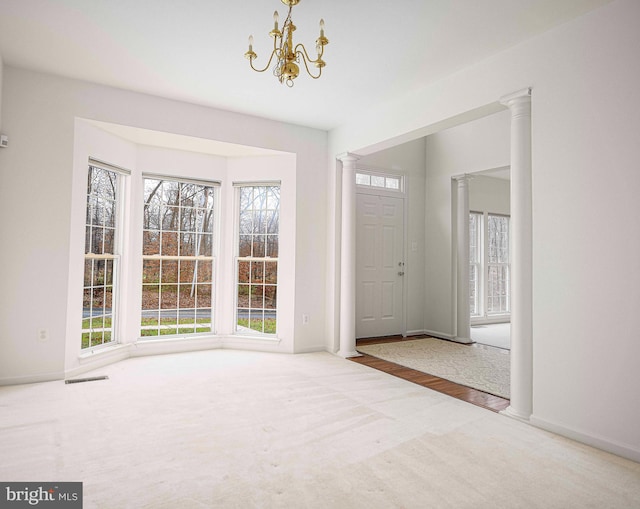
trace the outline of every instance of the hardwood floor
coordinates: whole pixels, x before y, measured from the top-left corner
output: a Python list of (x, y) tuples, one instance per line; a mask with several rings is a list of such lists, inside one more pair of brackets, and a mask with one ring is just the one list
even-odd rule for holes
[[(390, 374), (472, 404), (495, 412), (499, 412), (509, 407), (509, 400), (496, 396), (431, 375), (362, 353), (362, 357), (351, 357), (350, 360)], [(425, 335), (404, 338), (400, 336), (360, 339), (356, 343), (356, 350), (358, 345), (400, 342), (409, 340), (430, 337)]]

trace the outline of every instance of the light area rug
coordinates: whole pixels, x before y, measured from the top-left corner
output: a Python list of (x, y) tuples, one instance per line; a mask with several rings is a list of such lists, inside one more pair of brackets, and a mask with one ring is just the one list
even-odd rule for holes
[(449, 341), (432, 338), (423, 338), (414, 340), (368, 345), (358, 345), (358, 351), (407, 367), (498, 396), (509, 399), (510, 395), (510, 356), (509, 351), (487, 347), (457, 344)]

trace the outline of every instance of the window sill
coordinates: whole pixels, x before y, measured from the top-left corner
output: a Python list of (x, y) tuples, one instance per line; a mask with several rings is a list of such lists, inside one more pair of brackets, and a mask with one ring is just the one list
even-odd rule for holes
[(128, 352), (130, 345), (117, 343), (113, 345), (90, 348), (82, 351), (78, 356), (80, 364), (91, 361), (98, 358), (102, 358), (124, 354)]
[(190, 335), (175, 335), (153, 336), (146, 336), (138, 337), (135, 343), (138, 344), (172, 342), (179, 342), (192, 341), (205, 340), (215, 338), (217, 338), (217, 334), (210, 332)]

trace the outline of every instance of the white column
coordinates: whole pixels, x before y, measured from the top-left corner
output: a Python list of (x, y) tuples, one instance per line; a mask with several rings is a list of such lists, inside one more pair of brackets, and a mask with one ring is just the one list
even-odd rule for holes
[(510, 406), (505, 410), (505, 414), (524, 420), (529, 420), (533, 410), (533, 361), (532, 338), (532, 174), (531, 151), (531, 89), (526, 89), (502, 98), (500, 102), (511, 110), (511, 252), (511, 395)]
[(356, 189), (355, 184), (356, 162), (359, 158), (353, 154), (347, 153), (337, 157), (342, 163), (342, 188), (341, 203), (342, 207), (341, 224), (341, 250), (340, 265), (341, 269), (340, 282), (340, 347), (337, 354), (345, 358), (361, 355), (356, 350), (356, 246)]
[(467, 344), (473, 342), (470, 338), (470, 310), (469, 287), (469, 262), (470, 250), (469, 227), (469, 182), (470, 178), (467, 174), (458, 177), (454, 177), (457, 182), (457, 200), (456, 215), (457, 247), (457, 302), (456, 335), (454, 341)]

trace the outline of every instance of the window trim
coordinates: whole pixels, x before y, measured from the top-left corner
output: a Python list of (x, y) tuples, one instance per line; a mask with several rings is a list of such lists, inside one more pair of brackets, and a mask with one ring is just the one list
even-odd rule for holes
[[(489, 268), (489, 239), (488, 226), (489, 216), (496, 217), (503, 217), (509, 219), (509, 235), (511, 235), (510, 221), (511, 217), (509, 214), (497, 213), (486, 211), (470, 210), (470, 214), (479, 214), (481, 219), (479, 226), (480, 231), (479, 233), (481, 249), (480, 250), (480, 268), (478, 275), (480, 279), (478, 283), (479, 289), (477, 294), (480, 298), (478, 305), (478, 315), (470, 315), (471, 323), (482, 323), (501, 322), (510, 319), (511, 313), (511, 262), (511, 253), (509, 248), (509, 263), (491, 264), (494, 265), (506, 266), (509, 274), (508, 292), (508, 305), (509, 311), (505, 312), (495, 312), (489, 313), (488, 308), (489, 290), (488, 286)], [(471, 278), (469, 282), (471, 285)]]
[[(394, 196), (405, 193), (405, 179), (404, 175), (361, 167), (357, 167), (355, 171), (355, 184), (359, 191), (373, 192), (374, 194), (388, 193)], [(377, 177), (385, 179), (385, 186), (375, 186), (370, 183), (369, 184), (359, 183), (357, 178), (360, 176)], [(398, 180), (398, 187), (396, 188), (387, 186), (387, 180)]]
[[(485, 318), (488, 319), (510, 316), (511, 312), (511, 255), (509, 242), (511, 233), (510, 215), (487, 212), (486, 217), (486, 235), (487, 239), (486, 256), (486, 284), (487, 288), (486, 293), (486, 307)], [(489, 262), (489, 229), (488, 224), (491, 217), (505, 218), (508, 220), (507, 225), (508, 239), (507, 246), (508, 262)], [(507, 284), (507, 311), (491, 312), (488, 311), (489, 293), (489, 268), (494, 267), (506, 267), (508, 279)]]
[(477, 261), (475, 262), (470, 261), (470, 270), (472, 265), (476, 267), (475, 296), (475, 313), (471, 312), (471, 319), (481, 319), (484, 315), (484, 303), (485, 299), (483, 298), (484, 288), (483, 268), (484, 266), (484, 230), (483, 226), (484, 218), (484, 213), (479, 211), (474, 211), (470, 211), (470, 216), (472, 215), (477, 216), (476, 225), (476, 255)]
[[(120, 310), (122, 278), (123, 251), (125, 230), (125, 222), (124, 218), (126, 189), (128, 184), (128, 178), (131, 174), (130, 170), (93, 158), (89, 157), (86, 164), (85, 185), (88, 186), (89, 171), (92, 167), (115, 173), (117, 177), (115, 205), (115, 225), (113, 253), (104, 253), (100, 254), (84, 252), (86, 245), (86, 229), (87, 225), (86, 218), (88, 202), (88, 190), (85, 186), (84, 197), (84, 207), (85, 219), (83, 223), (85, 231), (83, 238), (83, 267), (86, 267), (86, 260), (112, 260), (113, 268), (111, 290), (112, 294), (111, 301), (111, 340), (105, 343), (103, 330), (103, 342), (98, 345), (91, 345), (91, 329), (89, 329), (89, 343), (86, 347), (82, 346), (82, 336), (85, 329), (81, 327), (80, 354), (82, 355), (100, 349), (108, 348), (121, 343), (121, 328), (122, 320)], [(83, 294), (86, 288), (84, 281), (84, 273), (87, 268), (82, 268), (83, 278), (82, 284)], [(82, 312), (81, 323), (85, 320)]]
[[(279, 276), (280, 270), (280, 240), (281, 234), (280, 219), (278, 225), (278, 257), (267, 256), (267, 248), (265, 244), (265, 257), (259, 257), (252, 256), (246, 257), (239, 257), (240, 241), (240, 211), (241, 189), (251, 187), (278, 187), (280, 199), (278, 203), (278, 212), (280, 216), (281, 210), (282, 184), (280, 180), (269, 180), (265, 181), (235, 181), (231, 184), (234, 189), (234, 244), (233, 253), (234, 275), (233, 287), (234, 291), (233, 335), (255, 339), (262, 339), (279, 341), (278, 333), (280, 324), (279, 316), (280, 286)], [(276, 262), (276, 283), (271, 286), (276, 286), (276, 300), (274, 309), (276, 317), (276, 330), (272, 333), (254, 330), (249, 327), (238, 328), (238, 315), (239, 303), (238, 299), (239, 275), (240, 261), (249, 262)], [(263, 282), (263, 287), (267, 285)]]
[[(172, 334), (142, 335), (142, 316), (145, 311), (140, 301), (140, 318), (137, 328), (138, 333), (137, 340), (144, 343), (171, 340), (195, 339), (216, 334), (216, 306), (214, 306), (219, 282), (216, 276), (218, 272), (220, 238), (220, 194), (221, 182), (201, 179), (179, 177), (149, 172), (141, 172), (142, 198), (140, 203), (144, 212), (145, 201), (143, 196), (145, 179), (167, 181), (208, 187), (213, 189), (213, 205), (212, 209), (214, 218), (211, 230), (212, 243), (211, 250), (211, 256), (197, 255), (164, 255), (160, 254), (144, 255), (144, 234), (146, 230), (143, 221), (140, 225), (140, 230), (142, 237), (141, 246), (142, 252), (136, 258), (142, 265), (139, 284), (141, 293), (145, 285), (143, 277), (144, 273), (144, 262), (148, 260), (167, 261), (204, 261), (211, 262), (212, 276), (210, 283), (211, 289), (211, 302), (209, 331), (199, 332), (179, 332)], [(160, 315), (163, 310), (160, 299), (158, 311)], [(176, 310), (179, 317), (179, 300)], [(194, 329), (197, 329), (197, 322), (194, 322)], [(175, 284), (179, 288), (180, 283), (178, 280)], [(176, 330), (181, 329), (176, 322)], [(159, 323), (158, 332), (161, 327)]]

